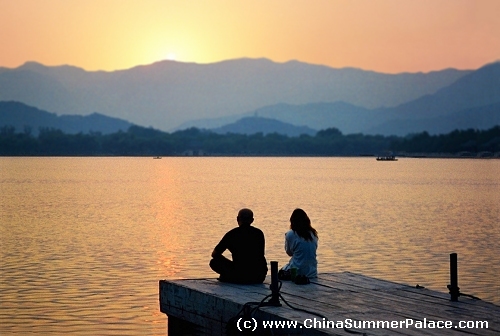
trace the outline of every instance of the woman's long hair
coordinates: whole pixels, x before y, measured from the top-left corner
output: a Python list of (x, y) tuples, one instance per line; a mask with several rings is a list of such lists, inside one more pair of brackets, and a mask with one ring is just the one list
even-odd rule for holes
[(290, 228), (295, 232), (301, 237), (308, 241), (313, 239), (312, 236), (313, 234), (317, 238), (318, 236), (317, 231), (311, 226), (311, 222), (308, 216), (304, 210), (297, 208), (293, 212), (290, 218), (290, 224), (291, 222)]

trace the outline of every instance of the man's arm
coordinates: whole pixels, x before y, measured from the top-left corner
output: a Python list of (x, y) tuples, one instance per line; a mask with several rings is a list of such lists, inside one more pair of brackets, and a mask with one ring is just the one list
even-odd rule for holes
[(214, 249), (211, 255), (213, 259), (214, 258), (218, 256), (222, 255), (223, 251), (221, 252), (216, 249), (218, 248), (214, 248)]
[(227, 245), (226, 240), (227, 242), (226, 234), (221, 240), (215, 247), (213, 251), (211, 256), (213, 258), (217, 256), (221, 256), (227, 248)]

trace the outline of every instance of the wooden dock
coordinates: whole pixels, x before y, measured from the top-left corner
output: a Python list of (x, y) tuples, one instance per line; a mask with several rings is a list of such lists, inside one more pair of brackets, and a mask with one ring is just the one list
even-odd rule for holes
[[(168, 315), (168, 325), (169, 335), (224, 335), (231, 334), (227, 328), (228, 321), (239, 322), (235, 327), (244, 330), (257, 328), (253, 334), (272, 335), (411, 335), (500, 335), (500, 307), (474, 298), (460, 296), (457, 302), (451, 301), (449, 294), (373, 278), (348, 272), (322, 274), (308, 285), (297, 285), (288, 281), (283, 282), (280, 291), (280, 306), (267, 306), (252, 310), (261, 301), (271, 294), (269, 275), (264, 284), (256, 285), (242, 285), (222, 283), (215, 279), (161, 280), (159, 284), (160, 293), (160, 311)], [(456, 327), (462, 322), (463, 328), (446, 329), (446, 322)], [(264, 329), (264, 322), (282, 323), (271, 328), (268, 324)], [(238, 315), (247, 302), (256, 302), (249, 305)], [(285, 303), (302, 310), (294, 310)]]

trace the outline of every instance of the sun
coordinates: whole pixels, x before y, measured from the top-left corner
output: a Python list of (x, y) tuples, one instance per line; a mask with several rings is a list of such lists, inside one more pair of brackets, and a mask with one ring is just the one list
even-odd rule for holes
[(171, 52), (167, 54), (167, 60), (172, 61), (176, 61), (177, 58), (175, 53)]

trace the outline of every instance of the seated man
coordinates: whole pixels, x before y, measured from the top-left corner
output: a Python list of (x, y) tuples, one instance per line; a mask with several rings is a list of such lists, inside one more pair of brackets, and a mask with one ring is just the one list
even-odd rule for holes
[[(219, 280), (224, 282), (241, 283), (249, 284), (254, 283), (262, 283), (265, 279), (268, 270), (265, 255), (265, 240), (263, 232), (259, 229), (250, 225), (254, 222), (253, 213), (250, 209), (241, 209), (238, 214), (237, 218), (238, 226), (226, 233), (220, 242), (214, 249), (210, 266), (216, 273), (220, 274)], [(225, 250), (229, 250), (232, 255), (232, 261), (222, 255)]]

